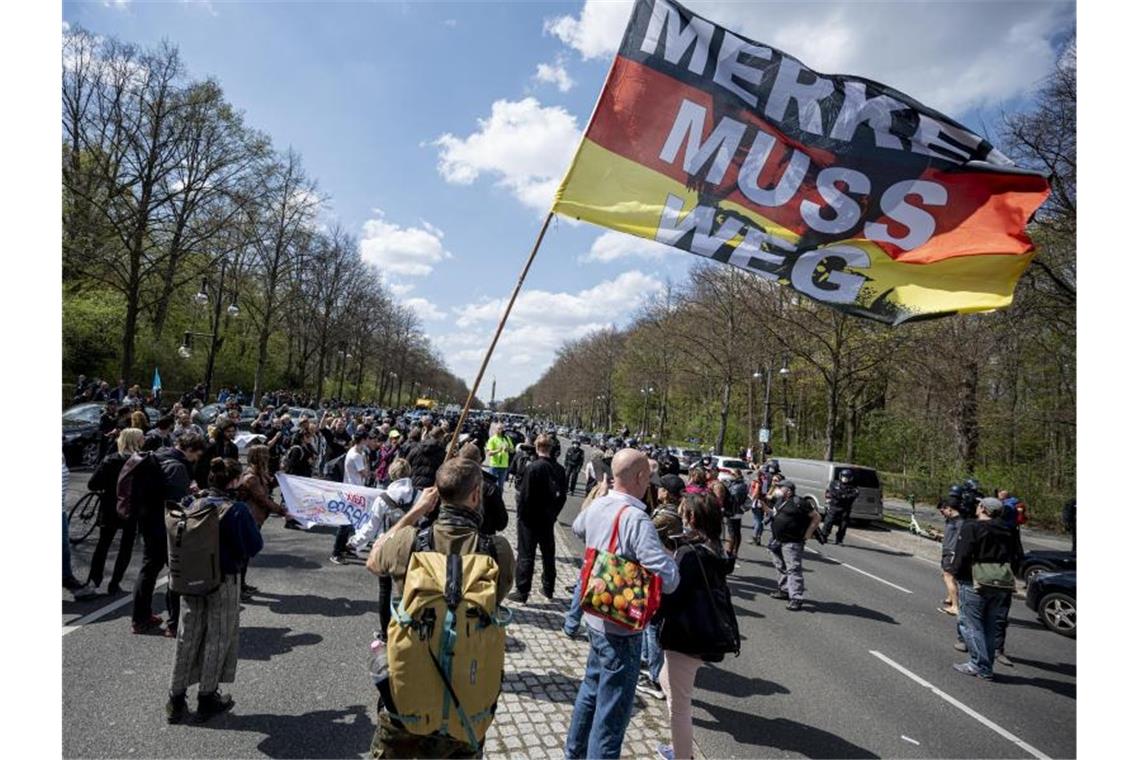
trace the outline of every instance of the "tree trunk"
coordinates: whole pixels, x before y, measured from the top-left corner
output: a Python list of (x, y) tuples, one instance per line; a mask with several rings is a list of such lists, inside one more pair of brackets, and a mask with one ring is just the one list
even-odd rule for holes
[(846, 450), (845, 461), (852, 464), (855, 460), (856, 411), (856, 403), (854, 398), (848, 400), (847, 409), (847, 413), (845, 419), (845, 436)]
[(719, 456), (724, 454), (724, 447), (727, 431), (727, 426), (729, 414), (732, 383), (729, 381), (724, 384), (720, 413), (719, 429), (716, 442), (716, 452)]
[(977, 392), (979, 387), (978, 376), (978, 365), (976, 360), (970, 359), (962, 368), (963, 373), (959, 382), (956, 427), (958, 453), (965, 474), (974, 474), (977, 462), (979, 440)]

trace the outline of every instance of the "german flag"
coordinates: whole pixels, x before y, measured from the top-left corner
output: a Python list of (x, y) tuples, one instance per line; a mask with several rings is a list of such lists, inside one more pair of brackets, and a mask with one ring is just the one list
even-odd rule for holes
[(858, 77), (814, 73), (793, 57), (717, 26), (670, 0), (636, 0), (627, 30), (575, 159), (556, 194), (555, 212), (657, 241), (750, 271), (852, 314), (896, 324), (913, 319), (1007, 307), (1017, 281), (1034, 254), (1025, 224), (1050, 192), (1045, 177), (1018, 169), (988, 142), (951, 119), (886, 86)]

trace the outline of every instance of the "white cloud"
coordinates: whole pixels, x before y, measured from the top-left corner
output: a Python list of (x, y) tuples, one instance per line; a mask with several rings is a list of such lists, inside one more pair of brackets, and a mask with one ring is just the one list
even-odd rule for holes
[(424, 276), (430, 274), (435, 264), (452, 255), (443, 247), (443, 232), (426, 222), (421, 222), (421, 227), (401, 227), (385, 220), (383, 213), (374, 209), (375, 217), (364, 222), (359, 247), (360, 255), (363, 260), (378, 267), (382, 273), (410, 276)]
[(196, 6), (206, 11), (210, 15), (216, 17), (219, 15), (213, 5), (212, 0), (181, 0), (184, 5), (191, 5)]
[[(552, 362), (556, 351), (564, 342), (625, 321), (651, 296), (660, 292), (665, 286), (656, 277), (635, 270), (625, 272), (616, 278), (577, 292), (553, 292), (541, 290), (522, 290), (492, 359), (479, 397), (489, 401), (491, 377), (498, 377), (498, 399), (515, 394), (537, 379)], [(434, 344), (438, 346), (452, 371), (470, 383), (473, 379), (507, 299), (492, 299), (455, 308), (454, 328), (446, 333), (431, 336)]]
[(395, 296), (406, 296), (415, 288), (414, 284), (397, 281), (386, 280), (386, 284)]
[(581, 263), (598, 262), (606, 263), (626, 258), (637, 258), (659, 260), (675, 249), (652, 240), (616, 231), (611, 230), (603, 233), (593, 242), (589, 251), (578, 259)]
[(559, 60), (552, 64), (542, 63), (538, 64), (534, 78), (537, 82), (552, 84), (556, 85), (559, 91), (564, 93), (569, 91), (575, 84), (574, 80), (569, 75), (562, 60)]
[(125, 10), (129, 7), (131, 0), (103, 0), (104, 7), (113, 8), (117, 10)]
[(446, 318), (446, 314), (433, 303), (424, 297), (403, 298), (403, 304), (408, 307), (421, 319), (427, 321), (438, 321)]
[[(684, 4), (695, 12), (757, 41), (778, 48), (819, 72), (859, 75), (888, 84), (930, 106), (953, 114), (967, 108), (994, 104), (1029, 92), (1053, 67), (1055, 55), (1050, 42), (1075, 24), (1074, 5), (1070, 2), (1028, 3), (850, 3), (844, 2), (744, 3), (733, 0), (690, 0)], [(607, 58), (616, 52), (630, 14), (631, 0), (587, 0), (578, 15), (548, 19), (544, 28), (587, 59)]]
[(483, 173), (497, 178), (498, 184), (510, 190), (521, 203), (540, 211), (548, 211), (559, 182), (577, 147), (581, 133), (575, 117), (561, 107), (543, 107), (537, 99), (529, 97), (519, 101), (499, 100), (493, 103), (490, 118), (478, 119), (478, 130), (463, 138), (447, 133), (433, 143), (439, 150), (438, 171), (448, 183), (470, 185)]

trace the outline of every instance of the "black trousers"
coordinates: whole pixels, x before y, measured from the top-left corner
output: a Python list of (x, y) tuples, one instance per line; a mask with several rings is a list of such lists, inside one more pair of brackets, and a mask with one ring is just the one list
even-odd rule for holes
[(137, 516), (125, 521), (120, 519), (114, 509), (103, 511), (98, 540), (92, 558), (88, 579), (95, 586), (101, 585), (107, 555), (117, 532), (122, 531), (118, 552), (110, 580), (110, 586), (119, 586), (131, 561), (137, 532), (138, 523)]
[(391, 617), (391, 608), (393, 585), (391, 576), (378, 576), (379, 590), (378, 600), (379, 604), (379, 614), (381, 626), (381, 636), (386, 640), (388, 627)]
[(542, 562), (542, 589), (546, 595), (553, 596), (556, 572), (554, 523), (529, 524), (520, 520), (517, 524), (518, 548), (518, 556), (516, 572), (516, 587), (520, 595), (526, 597), (530, 594), (535, 566), (536, 553), (541, 550)]
[(567, 473), (569, 485), (569, 493), (573, 493), (575, 490), (578, 477), (582, 467), (575, 467), (569, 469)]
[[(147, 622), (153, 613), (151, 602), (159, 573), (168, 564), (167, 541), (163, 510), (160, 506), (146, 510), (139, 518), (139, 529), (142, 535), (144, 545), (142, 566), (135, 584), (132, 614), (132, 621), (139, 624)], [(165, 601), (169, 624), (175, 628), (178, 624), (180, 596), (171, 590), (168, 584), (165, 596)]]
[(833, 507), (829, 509), (823, 527), (823, 532), (825, 537), (829, 537), (833, 526), (837, 526), (836, 543), (842, 543), (844, 539), (848, 525), (850, 516), (850, 509), (840, 510)]
[(347, 551), (349, 539), (353, 536), (353, 526), (351, 524), (339, 526), (334, 541), (334, 546), (332, 552), (333, 556), (338, 556), (343, 554)]

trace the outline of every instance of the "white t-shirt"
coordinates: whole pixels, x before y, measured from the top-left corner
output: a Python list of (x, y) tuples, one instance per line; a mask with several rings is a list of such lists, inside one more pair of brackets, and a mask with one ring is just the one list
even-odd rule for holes
[(356, 485), (364, 485), (364, 477), (362, 473), (367, 467), (365, 452), (354, 445), (348, 451), (345, 456), (344, 465), (344, 483)]

